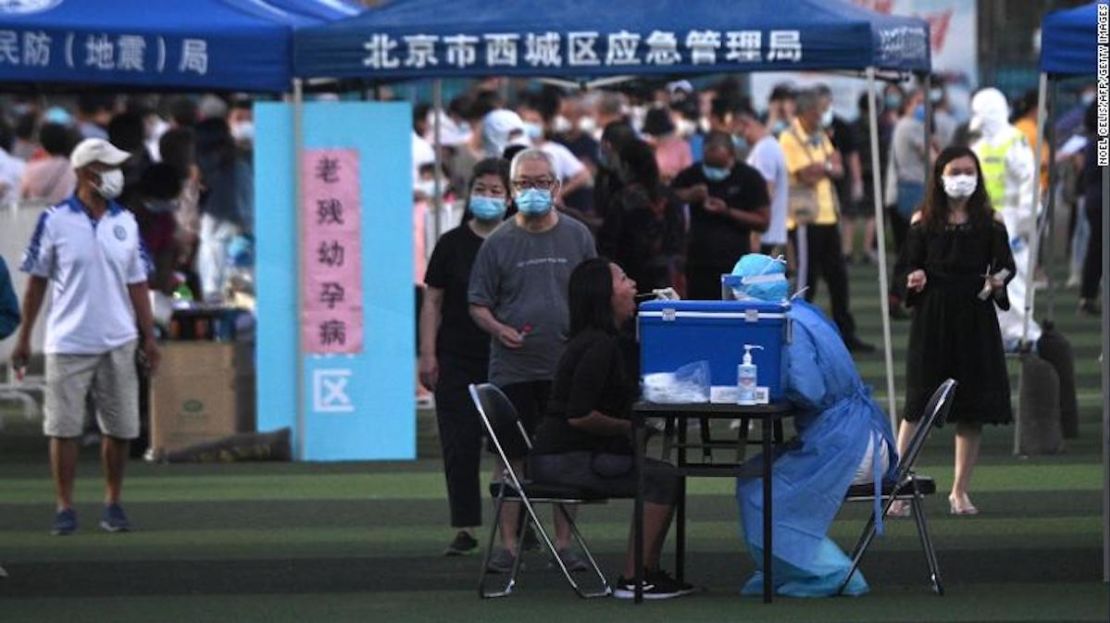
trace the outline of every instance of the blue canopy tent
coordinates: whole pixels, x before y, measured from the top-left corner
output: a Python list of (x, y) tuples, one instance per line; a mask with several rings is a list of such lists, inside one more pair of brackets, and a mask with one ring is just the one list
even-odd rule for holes
[(305, 17), (318, 22), (327, 22), (354, 16), (362, 11), (363, 7), (352, 0), (262, 0), (267, 4), (291, 14)]
[[(1041, 41), (1038, 137), (1043, 136), (1041, 132), (1046, 120), (1046, 98), (1050, 101), (1055, 99), (1055, 82), (1060, 79), (1075, 76), (1087, 76), (1095, 80), (1100, 55), (1110, 49), (1106, 41), (1099, 41), (1098, 26), (1100, 19), (1105, 23), (1110, 17), (1110, 8), (1106, 0), (1099, 1), (1075, 8), (1050, 13), (1043, 19)], [(1110, 393), (1110, 364), (1105, 360), (1110, 354), (1110, 292), (1107, 287), (1110, 280), (1104, 270), (1110, 263), (1110, 222), (1104, 215), (1101, 232), (1091, 232), (1102, 237), (1102, 264), (1104, 271), (1102, 282), (1102, 313), (1101, 374), (1103, 421), (1102, 440), (1104, 469), (1103, 506), (1103, 580), (1110, 583), (1110, 401), (1105, 400)], [(1103, 166), (1101, 171), (1103, 204), (1102, 211), (1107, 212), (1107, 200), (1110, 196), (1110, 167)], [(1055, 181), (1050, 170), (1050, 213)], [(1037, 162), (1039, 168), (1041, 144), (1039, 139), (1037, 149)], [(1105, 135), (1089, 139), (1103, 141), (1110, 140)], [(1100, 86), (1100, 98), (1105, 97), (1105, 90)], [(1049, 104), (1047, 111), (1054, 111), (1056, 107)], [(1036, 256), (1035, 247), (1030, 254)], [(1052, 141), (1047, 141), (1052, 150)]]
[[(923, 73), (927, 84), (931, 65), (928, 24), (920, 19), (885, 15), (837, 0), (794, 0), (789, 11), (764, 0), (689, 0), (679, 3), (663, 0), (553, 0), (544, 4), (511, 0), (499, 4), (495, 13), (482, 1), (394, 0), (352, 18), (298, 30), (295, 36), (294, 66), (297, 77), (360, 78), (380, 81), (501, 75), (575, 79), (585, 86), (597, 86), (631, 76), (798, 70), (866, 70), (872, 95), (877, 71)], [(888, 286), (880, 182), (876, 176), (874, 194), (879, 236), (881, 302), (889, 411), (894, 421), (896, 408), (887, 293)], [(878, 171), (877, 119), (871, 114), (873, 167)]]
[[(0, 82), (129, 87), (141, 86), (153, 89), (219, 89), (280, 92), (290, 89), (292, 70), (292, 28), (322, 23), (327, 4), (336, 5), (336, 0), (192, 0), (145, 0), (142, 11), (135, 11), (135, 0), (58, 0), (39, 10), (0, 9)], [(330, 20), (343, 16), (333, 6)], [(288, 11), (277, 8), (278, 4), (304, 10)]]
[(623, 75), (696, 74), (778, 70), (863, 69), (868, 67), (899, 71), (928, 71), (930, 63), (927, 25), (921, 20), (878, 14), (847, 3), (824, 0), (795, 0), (789, 12), (762, 0), (690, 0), (680, 3), (663, 0), (558, 0), (540, 4), (515, 0), (499, 3), (494, 13), (487, 3), (471, 0), (446, 3), (436, 0), (394, 0), (349, 19), (300, 30), (296, 36), (295, 68), (300, 77), (360, 77), (380, 80), (505, 75), (579, 78)]

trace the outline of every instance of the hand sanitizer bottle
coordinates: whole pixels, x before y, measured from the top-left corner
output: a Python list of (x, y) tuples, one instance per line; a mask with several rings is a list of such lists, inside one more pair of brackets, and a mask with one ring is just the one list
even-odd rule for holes
[(752, 362), (751, 349), (763, 350), (762, 346), (745, 344), (744, 347), (745, 352), (743, 356), (742, 362), (738, 367), (737, 385), (738, 389), (737, 399), (738, 405), (753, 405), (757, 404), (756, 390), (757, 384), (757, 366)]

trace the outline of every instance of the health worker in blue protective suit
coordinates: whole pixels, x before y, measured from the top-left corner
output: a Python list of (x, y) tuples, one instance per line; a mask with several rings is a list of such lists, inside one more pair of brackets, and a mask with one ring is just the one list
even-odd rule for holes
[[(795, 422), (800, 444), (788, 449), (775, 460), (773, 473), (774, 545), (774, 577), (776, 595), (815, 597), (835, 595), (851, 566), (850, 559), (826, 534), (851, 484), (875, 483), (877, 493), (883, 478), (892, 476), (897, 463), (894, 440), (886, 414), (873, 402), (835, 325), (818, 308), (801, 300), (793, 300), (789, 313), (794, 339), (783, 348), (783, 378), (785, 395), (799, 409)], [(742, 277), (737, 298), (774, 302), (786, 302), (788, 293), (784, 261), (753, 253), (740, 258), (732, 274)], [(758, 569), (741, 591), (746, 595), (760, 595), (763, 587), (762, 556), (762, 488), (760, 479), (738, 479), (737, 492), (744, 538)], [(843, 594), (858, 595), (868, 592), (868, 584), (857, 570)], [(880, 510), (877, 502), (874, 511), (878, 516)]]

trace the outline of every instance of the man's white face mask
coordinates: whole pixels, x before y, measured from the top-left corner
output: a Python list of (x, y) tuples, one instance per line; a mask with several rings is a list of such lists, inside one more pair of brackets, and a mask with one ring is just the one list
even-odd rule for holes
[(124, 186), (124, 176), (121, 170), (117, 168), (98, 173), (100, 180), (97, 189), (100, 195), (104, 198), (110, 200), (118, 198), (122, 193)]

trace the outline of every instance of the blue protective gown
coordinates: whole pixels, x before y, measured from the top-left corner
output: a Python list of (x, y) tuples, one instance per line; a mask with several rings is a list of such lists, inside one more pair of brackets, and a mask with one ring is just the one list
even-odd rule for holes
[[(801, 446), (787, 451), (775, 461), (773, 475), (773, 543), (775, 592), (780, 595), (806, 597), (833, 596), (850, 568), (850, 558), (826, 535), (872, 439), (875, 439), (875, 463), (880, 465), (881, 437), (891, 453), (887, 473), (874, 474), (877, 479), (891, 476), (896, 468), (895, 445), (887, 417), (870, 397), (837, 330), (818, 308), (796, 300), (788, 314), (793, 323), (793, 342), (784, 347), (784, 380), (786, 397), (801, 411), (795, 419)], [(736, 496), (740, 507), (741, 522), (749, 553), (755, 558), (757, 570), (743, 588), (743, 594), (761, 594), (763, 585), (762, 558), (762, 484), (759, 478), (738, 480)], [(867, 593), (868, 585), (858, 570), (844, 592), (847, 596)]]

